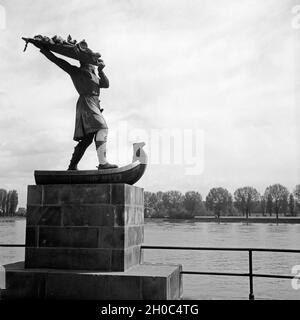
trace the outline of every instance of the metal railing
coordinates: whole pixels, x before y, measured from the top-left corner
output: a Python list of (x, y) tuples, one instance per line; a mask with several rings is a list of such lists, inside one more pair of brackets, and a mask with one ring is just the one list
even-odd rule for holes
[(25, 244), (0, 244), (0, 247), (9, 247), (7, 248), (14, 247), (25, 247)]
[[(212, 272), (190, 271), (186, 271), (182, 270), (180, 274), (199, 275), (204, 275), (242, 277), (249, 277), (249, 300), (255, 300), (254, 292), (253, 279), (254, 277), (263, 278), (289, 279), (294, 279), (295, 276), (289, 275), (263, 274), (257, 273), (253, 273), (253, 252), (267, 252), (272, 253), (276, 252), (283, 253), (296, 253), (300, 254), (300, 250), (294, 249), (281, 249), (259, 248), (243, 248), (235, 247), (237, 248), (221, 247), (197, 247), (175, 246), (150, 246), (144, 245), (140, 247), (143, 249), (176, 250), (207, 251), (227, 251), (244, 252), (248, 252), (249, 273), (223, 272)], [(25, 244), (0, 244), (0, 248), (2, 247), (6, 248), (19, 247), (25, 247)]]
[(191, 271), (187, 271), (183, 270), (180, 274), (199, 275), (205, 275), (241, 277), (249, 277), (249, 300), (254, 300), (254, 292), (253, 279), (254, 277), (265, 278), (290, 279), (292, 279), (296, 276), (288, 275), (267, 274), (253, 273), (253, 252), (265, 252), (296, 253), (300, 254), (300, 250), (292, 249), (279, 249), (257, 248), (234, 248), (212, 247), (192, 247), (170, 246), (149, 246), (143, 245), (141, 249), (148, 249), (171, 250), (185, 250), (208, 251), (231, 251), (248, 252), (248, 257), (249, 269), (248, 273), (222, 272), (209, 272)]

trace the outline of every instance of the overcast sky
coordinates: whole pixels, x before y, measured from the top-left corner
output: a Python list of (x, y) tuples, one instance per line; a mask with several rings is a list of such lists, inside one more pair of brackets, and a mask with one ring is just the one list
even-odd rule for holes
[[(225, 186), (231, 193), (239, 186), (252, 185), (262, 192), (269, 184), (282, 183), (291, 190), (299, 181), (299, 115), (296, 111), (297, 58), (296, 54), (300, 31), (291, 27), (292, 14), (291, 9), (298, 2), (271, 0), (204, 0), (200, 1), (178, 0), (126, 0), (50, 1), (9, 0), (0, 2), (6, 10), (6, 26), (0, 32), (0, 188), (17, 189), (20, 197), (20, 205), (26, 205), (26, 185), (34, 184), (33, 173), (34, 169), (66, 169), (75, 144), (72, 140), (74, 127), (75, 107), (78, 96), (69, 77), (43, 57), (35, 47), (29, 45), (26, 53), (22, 52), (24, 44), (20, 37), (40, 34), (50, 36), (57, 34), (67, 38), (68, 33), (78, 40), (85, 39), (93, 50), (100, 52), (106, 64), (105, 71), (110, 80), (110, 88), (101, 91), (101, 102), (110, 130), (108, 157), (110, 162), (118, 162), (118, 146), (112, 137), (121, 123), (126, 123), (128, 130), (142, 129), (150, 135), (151, 130), (190, 129), (204, 133), (202, 161), (204, 166), (200, 174), (188, 175), (186, 169), (189, 164), (151, 164), (138, 184), (150, 191), (177, 189), (182, 191), (197, 190), (205, 197), (211, 187)], [(94, 169), (97, 164), (96, 151), (92, 145), (80, 164), (80, 169)], [(123, 150), (131, 150), (131, 140), (122, 145)], [(151, 153), (149, 142), (145, 149)], [(76, 65), (76, 60), (68, 60)]]

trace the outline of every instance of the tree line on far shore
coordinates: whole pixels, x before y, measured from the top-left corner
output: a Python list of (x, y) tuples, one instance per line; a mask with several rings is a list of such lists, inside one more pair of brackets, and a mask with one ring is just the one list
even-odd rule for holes
[(4, 189), (0, 189), (0, 217), (3, 216), (15, 216), (17, 212), (18, 200), (18, 194), (16, 190), (10, 190), (8, 191)]
[(239, 188), (232, 194), (225, 188), (219, 187), (211, 188), (204, 202), (200, 193), (195, 191), (189, 191), (184, 194), (178, 191), (167, 191), (165, 192), (159, 191), (155, 193), (149, 192), (145, 192), (145, 217), (152, 218), (166, 217), (171, 218), (183, 218), (188, 219), (197, 216), (214, 216), (220, 218), (220, 216), (243, 216), (247, 218), (255, 213), (264, 216), (272, 216), (274, 213), (278, 219), (280, 214), (287, 216), (296, 216), (300, 214), (300, 184), (297, 185), (291, 193), (285, 186), (279, 184), (273, 184), (266, 188), (265, 192), (261, 195), (254, 187), (248, 186)]

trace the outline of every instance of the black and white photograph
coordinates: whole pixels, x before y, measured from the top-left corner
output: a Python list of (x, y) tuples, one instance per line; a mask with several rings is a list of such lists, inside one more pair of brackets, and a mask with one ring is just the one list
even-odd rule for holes
[(96, 319), (107, 316), (133, 318), (159, 315), (179, 317), (201, 315), (198, 303), (238, 302), (255, 301), (300, 300), (300, 0), (60, 0), (0, 0), (0, 312), (5, 303), (33, 300), (35, 305), (47, 301), (72, 301), (74, 305), (88, 300), (98, 306)]

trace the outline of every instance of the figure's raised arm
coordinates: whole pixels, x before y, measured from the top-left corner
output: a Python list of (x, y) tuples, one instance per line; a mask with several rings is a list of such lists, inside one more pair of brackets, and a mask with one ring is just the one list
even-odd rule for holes
[(40, 51), (43, 54), (51, 61), (61, 68), (62, 69), (69, 74), (77, 70), (77, 67), (72, 65), (66, 61), (62, 59), (55, 56), (52, 52), (47, 49), (41, 48)]
[(105, 66), (103, 62), (102, 62), (100, 66), (98, 68), (98, 74), (100, 79), (100, 83), (99, 84), (100, 88), (109, 88), (109, 81), (107, 77), (103, 71), (103, 69)]

